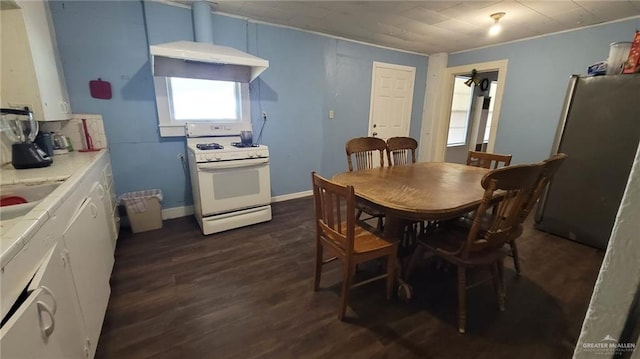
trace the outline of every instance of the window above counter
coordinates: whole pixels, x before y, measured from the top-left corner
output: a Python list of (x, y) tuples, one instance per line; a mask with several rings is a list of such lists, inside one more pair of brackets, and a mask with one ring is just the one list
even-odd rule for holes
[(250, 123), (250, 96), (248, 83), (167, 77), (154, 77), (154, 83), (159, 122), (160, 136), (165, 137), (185, 136), (185, 123), (192, 122), (219, 124)]

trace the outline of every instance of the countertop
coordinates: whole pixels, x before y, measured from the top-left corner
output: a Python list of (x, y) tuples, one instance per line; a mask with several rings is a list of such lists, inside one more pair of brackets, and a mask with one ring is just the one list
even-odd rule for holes
[(65, 154), (53, 156), (53, 162), (49, 167), (16, 170), (11, 164), (5, 164), (0, 167), (0, 185), (15, 184), (30, 184), (44, 182), (64, 181), (68, 179), (79, 170), (90, 165), (92, 163), (106, 151), (104, 149), (96, 152), (72, 152)]
[(97, 152), (72, 152), (67, 154), (54, 156), (52, 166), (41, 168), (15, 170), (11, 164), (7, 164), (0, 167), (0, 185), (19, 184), (31, 184), (64, 181), (60, 186), (39, 202), (40, 203), (24, 216), (10, 220), (0, 221), (0, 264), (3, 268), (29, 241), (38, 230), (49, 218), (49, 214), (54, 212), (65, 200), (73, 188), (77, 186), (87, 172), (96, 161), (106, 154), (108, 150), (101, 150)]

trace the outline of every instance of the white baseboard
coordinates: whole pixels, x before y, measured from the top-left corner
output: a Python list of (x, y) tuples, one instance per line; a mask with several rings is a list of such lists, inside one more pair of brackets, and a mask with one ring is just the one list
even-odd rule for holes
[[(193, 205), (189, 206), (185, 206), (169, 208), (162, 209), (162, 219), (164, 220), (183, 217), (195, 214)], [(277, 196), (271, 197), (272, 203), (279, 202), (312, 196), (314, 191), (309, 190), (305, 191)]]
[(309, 191), (305, 191), (294, 193), (293, 193), (282, 195), (272, 197), (272, 202), (280, 202), (295, 199), (312, 196), (313, 195), (313, 191), (311, 190), (307, 190)]
[(167, 208), (162, 210), (162, 218), (163, 220), (183, 217), (191, 215), (195, 214), (194, 213), (194, 208), (191, 204), (191, 206), (183, 206), (179, 207)]

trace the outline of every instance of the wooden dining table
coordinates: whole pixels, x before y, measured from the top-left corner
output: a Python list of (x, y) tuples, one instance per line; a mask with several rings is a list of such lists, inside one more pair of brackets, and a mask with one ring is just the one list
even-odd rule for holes
[(484, 191), (480, 183), (483, 176), (488, 173), (488, 169), (452, 163), (440, 162), (422, 162), (411, 164), (338, 173), (331, 180), (340, 184), (353, 186), (358, 199), (384, 212), (389, 219), (421, 220), (428, 221), (454, 218), (477, 208), (481, 201)]
[[(460, 164), (441, 162), (422, 162), (410, 164), (353, 171), (336, 174), (332, 179), (336, 183), (353, 186), (357, 199), (385, 214), (384, 237), (399, 241), (403, 236), (406, 223), (413, 221), (439, 221), (458, 217), (474, 210), (480, 205), (484, 192), (480, 180), (491, 170)], [(410, 286), (404, 296), (410, 298)], [(407, 284), (401, 281), (401, 287)]]

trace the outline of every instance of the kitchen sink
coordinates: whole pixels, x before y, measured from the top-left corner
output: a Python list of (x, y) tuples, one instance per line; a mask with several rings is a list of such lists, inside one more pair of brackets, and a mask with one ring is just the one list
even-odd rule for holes
[(52, 182), (33, 184), (26, 184), (6, 185), (0, 186), (0, 196), (3, 198), (14, 196), (23, 198), (28, 202), (19, 204), (0, 206), (0, 220), (5, 220), (14, 219), (25, 215), (32, 209), (39, 204), (41, 200), (47, 196), (57, 188), (63, 181), (58, 182)]

